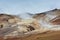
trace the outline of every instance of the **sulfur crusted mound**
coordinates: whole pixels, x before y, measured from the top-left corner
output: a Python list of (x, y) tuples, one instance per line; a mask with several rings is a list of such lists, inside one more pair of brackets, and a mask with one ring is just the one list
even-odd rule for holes
[(19, 17), (18, 17), (14, 15), (2, 14), (0, 14), (0, 36), (5, 36), (3, 37), (12, 36), (19, 36), (20, 34), (20, 36), (24, 34), (25, 33), (27, 33), (40, 28), (39, 26), (40, 26), (38, 22), (36, 20), (30, 19), (26, 19), (24, 20)]

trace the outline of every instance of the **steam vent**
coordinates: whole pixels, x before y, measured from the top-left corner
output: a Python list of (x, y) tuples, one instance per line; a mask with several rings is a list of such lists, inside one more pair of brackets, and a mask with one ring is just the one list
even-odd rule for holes
[(4, 14), (0, 14), (0, 40), (60, 40), (59, 36), (60, 38), (60, 9), (54, 9), (52, 10), (40, 13), (33, 14), (29, 15), (31, 14), (27, 14), (32, 17), (28, 19), (21, 18), (20, 16), (14, 15)]

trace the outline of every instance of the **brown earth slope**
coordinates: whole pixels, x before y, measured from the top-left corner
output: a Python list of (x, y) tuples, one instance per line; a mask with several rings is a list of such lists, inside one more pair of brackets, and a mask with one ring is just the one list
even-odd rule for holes
[(46, 32), (41, 34), (37, 34), (31, 35), (24, 37), (18, 37), (10, 38), (6, 39), (0, 38), (0, 40), (60, 40), (60, 31), (56, 31), (54, 32)]

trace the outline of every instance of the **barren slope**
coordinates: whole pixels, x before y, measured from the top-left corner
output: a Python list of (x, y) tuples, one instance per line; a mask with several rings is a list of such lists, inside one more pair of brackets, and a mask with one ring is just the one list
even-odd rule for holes
[[(17, 39), (17, 37), (5, 39), (6, 40), (60, 40), (60, 31), (54, 31), (56, 32), (51, 32), (39, 34), (30, 35), (26, 37), (18, 37)], [(4, 40), (3, 38), (2, 40)]]

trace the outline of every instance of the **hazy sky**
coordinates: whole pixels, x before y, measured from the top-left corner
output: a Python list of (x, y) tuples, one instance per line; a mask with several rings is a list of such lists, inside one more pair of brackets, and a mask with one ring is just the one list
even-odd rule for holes
[(60, 8), (60, 0), (0, 0), (0, 12), (8, 13), (11, 14), (9, 13), (14, 14), (24, 13), (28, 12), (33, 13), (37, 13), (46, 11), (56, 8)]

